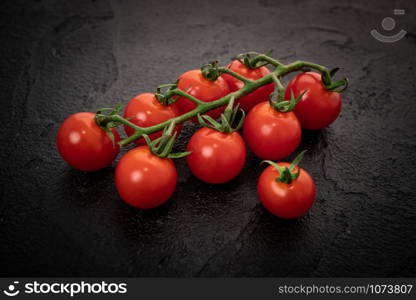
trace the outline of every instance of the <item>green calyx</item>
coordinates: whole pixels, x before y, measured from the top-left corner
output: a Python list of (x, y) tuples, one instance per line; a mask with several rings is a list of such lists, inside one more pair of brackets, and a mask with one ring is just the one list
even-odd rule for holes
[(281, 182), (289, 184), (291, 183), (299, 177), (300, 172), (300, 168), (299, 167), (298, 172), (294, 173), (293, 172), (295, 168), (300, 162), (303, 158), (304, 155), (307, 150), (304, 150), (296, 156), (296, 157), (292, 162), (289, 167), (284, 166), (284, 167), (280, 166), (276, 163), (272, 161), (268, 160), (265, 160), (260, 163), (267, 163), (273, 166), (279, 172), (279, 176), (275, 178), (276, 182)]
[[(118, 115), (122, 109), (122, 105), (118, 104), (115, 108), (102, 108), (97, 111), (95, 116), (95, 120), (98, 126), (104, 130), (112, 142), (113, 146), (115, 146), (115, 138), (113, 133), (111, 129), (116, 127), (120, 125), (121, 123), (110, 118), (109, 117)], [(110, 112), (107, 114), (103, 114), (103, 112)]]
[[(207, 115), (202, 115), (198, 114), (197, 117), (200, 124), (205, 127), (210, 128), (217, 131), (225, 133), (232, 133), (240, 130), (244, 122), (245, 114), (243, 110), (239, 109), (239, 105), (234, 106), (234, 97), (232, 97), (225, 110), (221, 115), (220, 120), (222, 121), (218, 122), (211, 117)], [(237, 119), (236, 119), (238, 112), (241, 112), (241, 116), (236, 126), (234, 126), (234, 122), (235, 124)]]
[[(293, 91), (291, 89), (291, 99), (289, 100), (282, 100), (279, 96), (279, 92), (273, 92), (271, 95), (269, 102), (271, 107), (281, 112), (289, 112), (293, 110), (297, 104), (302, 98), (306, 92), (306, 91), (302, 92), (298, 97), (294, 97)], [(272, 99), (277, 95), (277, 100)]]
[(186, 156), (190, 154), (190, 152), (171, 153), (176, 139), (177, 134), (178, 133), (174, 132), (175, 127), (175, 123), (173, 120), (168, 126), (164, 128), (162, 136), (152, 141), (146, 133), (142, 135), (146, 142), (151, 152), (155, 155), (162, 158), (180, 158)]
[(213, 61), (212, 63), (203, 65), (201, 68), (201, 71), (203, 75), (207, 80), (214, 81), (222, 74), (219, 67), (218, 66), (219, 62), (217, 61)]
[(327, 72), (322, 72), (322, 82), (326, 90), (331, 91), (337, 92), (339, 93), (345, 90), (348, 86), (348, 78), (344, 78), (340, 80), (333, 82), (332, 83), (332, 78), (340, 69), (341, 68), (337, 67)]
[(285, 95), (285, 88), (279, 78), (274, 74), (272, 74), (273, 81), (275, 84), (276, 89), (275, 90), (270, 96), (269, 102), (271, 107), (272, 107), (278, 111), (283, 112), (289, 112), (293, 110), (297, 104), (302, 98), (306, 92), (306, 91), (302, 92), (298, 97), (294, 97), (293, 91), (292, 90), (290, 91), (291, 97), (288, 101), (284, 99)]

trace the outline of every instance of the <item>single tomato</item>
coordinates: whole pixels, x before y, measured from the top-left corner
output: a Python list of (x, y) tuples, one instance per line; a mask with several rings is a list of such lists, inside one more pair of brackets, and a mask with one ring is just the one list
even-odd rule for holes
[(301, 137), (301, 127), (296, 115), (292, 112), (281, 112), (271, 107), (268, 101), (257, 104), (250, 112), (249, 112), (244, 123), (244, 128), (243, 130), (245, 139), (251, 150), (260, 158), (275, 160), (281, 159), (291, 154), (297, 148), (300, 143)]
[(294, 96), (297, 97), (304, 91), (306, 91), (302, 98), (296, 106), (294, 111), (300, 122), (302, 127), (306, 129), (316, 130), (327, 127), (336, 120), (341, 111), (342, 97), (340, 93), (326, 90), (322, 82), (320, 74), (313, 72), (307, 72), (296, 75), (286, 87), (285, 99), (290, 99), (290, 91), (293, 91)]
[[(273, 214), (281, 218), (290, 219), (299, 217), (307, 213), (315, 201), (316, 195), (316, 187), (312, 178), (304, 169), (300, 168), (300, 170), (299, 177), (295, 179), (290, 183), (280, 182), (276, 181), (280, 174), (278, 170), (273, 165), (269, 165), (261, 174), (258, 183), (258, 194), (261, 202), (266, 209)], [(283, 167), (289, 167), (289, 163), (282, 162), (277, 165)], [(293, 169), (293, 173), (297, 173), (299, 169), (297, 166)]]
[[(124, 114), (124, 118), (127, 118), (131, 122), (138, 126), (146, 128), (166, 121), (181, 115), (176, 104), (164, 105), (160, 103), (152, 93), (144, 93), (136, 96), (130, 100), (125, 109)], [(133, 128), (125, 125), (124, 128), (127, 135), (130, 136), (135, 132)], [(162, 130), (149, 135), (150, 139), (154, 140), (162, 135)], [(134, 142), (139, 145), (146, 145), (144, 138), (140, 138)], [(177, 124), (175, 131), (179, 134), (182, 128), (182, 124)]]
[(187, 151), (192, 152), (187, 157), (187, 162), (192, 173), (198, 178), (205, 182), (217, 184), (229, 181), (237, 176), (241, 171), (244, 165), (246, 157), (246, 150), (244, 142), (238, 132), (226, 133), (221, 132), (205, 127), (200, 129), (193, 135), (188, 144)]
[(119, 148), (118, 143), (120, 139), (117, 131), (113, 128), (111, 129), (114, 136), (114, 144), (103, 129), (98, 126), (95, 120), (95, 114), (88, 112), (81, 112), (72, 115), (66, 119), (60, 127), (57, 134), (56, 141), (57, 148), (60, 155), (68, 164), (77, 169), (84, 171), (95, 171), (110, 165), (119, 152)]
[[(186, 92), (192, 96), (204, 102), (212, 102), (221, 98), (230, 93), (229, 86), (223, 78), (219, 77), (214, 81), (209, 80), (205, 78), (200, 70), (190, 70), (181, 75), (178, 80), (178, 88)], [(185, 97), (182, 97), (176, 102), (182, 114), (186, 113), (196, 108), (196, 104)], [(207, 114), (214, 118), (218, 118), (223, 111), (225, 107), (219, 107), (208, 112)], [(192, 121), (196, 122), (196, 118), (192, 118)]]
[(115, 175), (115, 182), (116, 188), (121, 198), (128, 204), (137, 208), (146, 209), (157, 207), (164, 203), (171, 197), (175, 190), (177, 181), (177, 174), (175, 166), (172, 160), (168, 158), (161, 158), (152, 153), (147, 146), (139, 146), (126, 153), (120, 160), (116, 168)]
[[(257, 104), (264, 101), (268, 101), (270, 95), (274, 90), (274, 84), (270, 83), (265, 85), (242, 97), (238, 99), (238, 103), (240, 104), (240, 108), (247, 112), (249, 111)], [(238, 60), (234, 60), (227, 67), (227, 68), (239, 74), (246, 78), (254, 81), (259, 79), (270, 73), (269, 69), (267, 67), (263, 66), (259, 68), (251, 69), (246, 66)], [(243, 87), (244, 83), (231, 75), (227, 74), (220, 76), (226, 80), (230, 88), (231, 92), (237, 91)]]

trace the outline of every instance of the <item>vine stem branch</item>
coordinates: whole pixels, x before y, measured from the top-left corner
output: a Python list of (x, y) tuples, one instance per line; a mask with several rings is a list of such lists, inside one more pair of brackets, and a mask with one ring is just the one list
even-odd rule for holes
[[(148, 135), (155, 132), (163, 130), (167, 126), (173, 121), (178, 124), (211, 110), (228, 104), (232, 98), (237, 99), (252, 92), (260, 87), (276, 81), (277, 78), (280, 78), (292, 72), (299, 71), (305, 68), (312, 68), (324, 74), (329, 74), (329, 70), (325, 67), (314, 63), (303, 61), (298, 61), (285, 65), (265, 55), (260, 55), (254, 59), (258, 61), (263, 61), (271, 64), (275, 66), (275, 70), (269, 74), (255, 81), (250, 80), (232, 71), (225, 68), (220, 68), (220, 72), (229, 74), (244, 82), (244, 87), (217, 100), (212, 102), (204, 102), (183, 91), (176, 88), (168, 92), (169, 94), (187, 98), (196, 104), (196, 108), (186, 113), (174, 118), (150, 127), (141, 127), (136, 125), (119, 115), (118, 114), (106, 116), (105, 122), (118, 122), (134, 129), (135, 133), (119, 142), (120, 146), (124, 146), (129, 144), (141, 137), (144, 134)], [(276, 87), (280, 90), (285, 88), (280, 84)], [(177, 101), (179, 97), (173, 100)]]
[(233, 71), (227, 68), (221, 67), (223, 68), (219, 68), (218, 71), (223, 74), (224, 73), (228, 74), (236, 78), (241, 81), (245, 84), (248, 84), (253, 82), (253, 81), (248, 79)]
[(276, 67), (282, 66), (282, 63), (277, 60), (274, 59), (266, 55), (259, 55), (251, 61), (253, 62), (251, 63), (255, 64), (260, 61), (263, 61), (268, 63)]
[(277, 74), (272, 73), (272, 77), (273, 81), (276, 86), (276, 89), (278, 94), (278, 98), (280, 101), (284, 101), (285, 89), (285, 88), (280, 80), (276, 75)]

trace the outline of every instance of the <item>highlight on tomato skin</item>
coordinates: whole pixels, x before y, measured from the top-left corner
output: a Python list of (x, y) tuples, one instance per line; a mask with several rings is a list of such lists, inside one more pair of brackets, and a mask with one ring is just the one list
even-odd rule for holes
[[(204, 102), (211, 102), (219, 99), (227, 95), (231, 92), (227, 82), (223, 78), (219, 77), (216, 80), (212, 81), (205, 78), (200, 70), (190, 70), (181, 75), (178, 80), (178, 88), (186, 92), (192, 96)], [(176, 102), (180, 110), (181, 114), (183, 114), (195, 109), (196, 105), (195, 103), (185, 97), (182, 97)], [(224, 106), (208, 111), (207, 114), (215, 119), (219, 117), (226, 107)], [(196, 122), (197, 118), (192, 118), (191, 121)]]
[(151, 152), (147, 146), (140, 146), (127, 152), (120, 160), (117, 165), (115, 173), (115, 183), (117, 191), (124, 202), (134, 207), (142, 209), (149, 209), (157, 207), (166, 202), (173, 194), (176, 188), (177, 180), (177, 173), (176, 168), (172, 160), (168, 158), (161, 158)]
[(244, 124), (243, 130), (245, 140), (253, 153), (257, 156), (264, 159), (277, 160), (287, 157), (296, 150), (300, 143), (301, 139), (301, 127), (296, 115), (292, 112), (281, 112), (271, 107), (268, 101), (266, 101), (256, 105), (247, 115)]
[[(257, 104), (264, 101), (268, 101), (270, 94), (274, 92), (274, 83), (269, 83), (238, 99), (238, 102), (241, 108), (246, 112), (248, 112)], [(264, 66), (254, 69), (247, 68), (244, 64), (237, 60), (233, 60), (229, 65), (228, 63), (227, 68), (239, 74), (246, 78), (254, 81), (260, 79), (266, 75), (270, 74), (270, 70)], [(239, 90), (244, 87), (244, 83), (231, 75), (225, 73), (220, 76), (225, 79), (229, 86), (232, 93), (233, 92)]]
[(96, 171), (104, 168), (110, 165), (116, 157), (119, 152), (119, 147), (118, 143), (120, 139), (118, 132), (113, 128), (111, 129), (114, 136), (114, 144), (104, 130), (98, 126), (95, 120), (95, 114), (88, 112), (80, 112), (70, 116), (63, 122), (58, 131), (56, 138), (57, 149), (61, 157), (70, 165), (74, 168), (83, 171)]
[(340, 113), (342, 104), (342, 95), (338, 92), (326, 90), (322, 82), (321, 75), (314, 72), (305, 72), (295, 76), (286, 87), (285, 98), (290, 99), (291, 90), (296, 98), (304, 91), (308, 91), (305, 94), (296, 106), (294, 112), (300, 121), (302, 128), (312, 130), (317, 130), (328, 127), (331, 124), (336, 120)]
[(238, 132), (226, 133), (220, 132), (210, 128), (203, 127), (193, 135), (188, 144), (187, 149), (191, 154), (187, 156), (187, 162), (191, 171), (196, 177), (205, 182), (213, 184), (219, 184), (227, 182), (239, 175), (244, 166), (246, 158), (246, 148), (243, 140)]
[[(262, 204), (269, 212), (278, 217), (286, 219), (292, 219), (300, 217), (306, 214), (312, 206), (316, 198), (316, 187), (313, 179), (304, 169), (300, 168), (299, 177), (293, 180), (290, 184), (282, 182), (277, 182), (276, 179), (279, 175), (278, 169), (270, 165), (264, 170), (260, 176), (257, 187), (258, 195)], [(281, 162), (277, 165), (284, 167), (284, 166), (289, 167), (290, 164), (285, 162)], [(298, 172), (299, 167), (295, 167), (293, 171), (294, 173)]]
[[(162, 123), (178, 116), (181, 114), (176, 104), (164, 105), (158, 101), (153, 93), (143, 93), (137, 95), (128, 102), (124, 112), (124, 117), (134, 124), (144, 128), (156, 125)], [(136, 131), (134, 129), (124, 124), (125, 133), (129, 136), (133, 135)], [(149, 135), (150, 140), (154, 140), (162, 135), (162, 130)], [(146, 144), (143, 138), (141, 138), (134, 141), (137, 145), (144, 145)], [(183, 126), (182, 124), (177, 124), (175, 130), (179, 136)]]

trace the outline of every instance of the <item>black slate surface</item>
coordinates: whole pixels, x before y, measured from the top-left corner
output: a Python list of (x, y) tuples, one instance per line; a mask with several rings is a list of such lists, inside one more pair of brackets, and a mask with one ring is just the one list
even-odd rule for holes
[[(276, 1), (270, 0), (248, 1), (50, 1), (2, 1), (0, 5), (1, 109), (0, 276), (335, 276), (416, 276), (416, 212), (415, 181), (416, 119), (415, 93), (416, 30), (414, 1)], [(304, 131), (301, 149), (310, 149), (302, 164), (315, 178), (318, 191), (317, 201), (307, 216), (293, 221), (280, 220), (267, 213), (259, 204), (256, 194), (256, 181), (263, 168), (251, 153), (244, 170), (233, 182), (218, 186), (203, 184), (190, 174), (183, 159), (176, 162), (180, 177), (176, 193), (166, 205), (151, 211), (136, 210), (125, 205), (118, 197), (113, 184), (113, 167), (91, 174), (72, 170), (57, 155), (54, 139), (59, 125), (70, 113), (89, 111), (127, 101), (137, 93), (151, 91), (159, 84), (171, 82), (182, 72), (216, 59), (225, 64), (235, 54), (250, 50), (264, 51), (274, 48), (274, 56), (287, 63), (298, 59), (314, 61), (331, 67), (340, 66), (350, 80), (350, 88), (345, 92), (341, 116), (330, 128), (315, 132)], [(385, 16), (391, 16), (395, 8), (406, 8), (406, 16), (395, 16), (397, 26), (394, 32), (402, 28), (409, 32), (404, 39), (392, 44), (381, 43), (370, 37), (369, 30), (376, 27), (382, 33), (380, 22)], [(177, 147), (182, 149), (195, 128), (187, 127)]]

